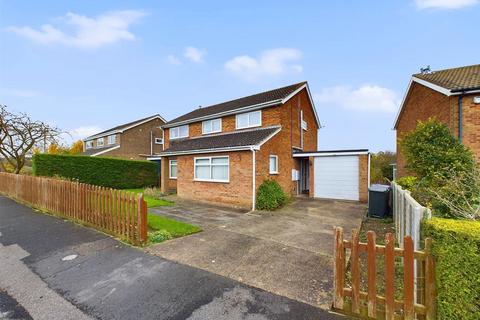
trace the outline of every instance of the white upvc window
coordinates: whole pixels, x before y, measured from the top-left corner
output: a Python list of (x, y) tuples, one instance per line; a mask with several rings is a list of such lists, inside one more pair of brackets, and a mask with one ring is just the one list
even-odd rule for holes
[(272, 174), (278, 174), (278, 156), (276, 155), (270, 155), (269, 158), (269, 173)]
[(216, 119), (208, 120), (202, 122), (202, 134), (208, 134), (221, 132), (222, 130), (221, 126), (222, 126), (221, 118)]
[(302, 130), (306, 130), (305, 131), (308, 129), (307, 127), (307, 123), (304, 119), (303, 116), (303, 110), (301, 110), (301, 126)]
[(163, 144), (163, 138), (155, 138), (155, 144)]
[(86, 141), (86, 149), (90, 149), (93, 148), (93, 140), (88, 140), (90, 141)]
[(104, 145), (104, 138), (102, 137), (103, 138), (98, 138), (97, 141), (97, 147), (105, 146)]
[(117, 143), (116, 142), (116, 135), (109, 135), (108, 138), (108, 143), (109, 145)]
[(194, 180), (198, 181), (219, 182), (229, 182), (229, 156), (218, 156), (216, 157), (194, 157)]
[(184, 138), (189, 136), (189, 126), (187, 125), (182, 125), (184, 126), (174, 127), (169, 129), (170, 137), (170, 139), (175, 139)]
[(236, 117), (236, 129), (240, 129), (261, 126), (261, 110), (257, 110), (259, 111), (248, 112), (248, 113), (237, 114)]
[(177, 160), (170, 160), (169, 163), (169, 175), (170, 179), (177, 179)]

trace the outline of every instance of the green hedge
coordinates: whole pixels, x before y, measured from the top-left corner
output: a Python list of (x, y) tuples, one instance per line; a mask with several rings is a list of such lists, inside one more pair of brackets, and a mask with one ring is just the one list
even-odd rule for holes
[(480, 319), (480, 221), (459, 220), (435, 218), (424, 222), (423, 229), (424, 236), (433, 238), (433, 250), (436, 260), (436, 272), (438, 300), (438, 319)]
[(33, 158), (33, 171), (36, 176), (57, 176), (70, 179), (75, 179), (81, 182), (96, 185), (119, 189), (136, 188), (158, 185), (157, 163), (149, 161), (141, 161), (110, 158), (70, 155), (36, 154)]

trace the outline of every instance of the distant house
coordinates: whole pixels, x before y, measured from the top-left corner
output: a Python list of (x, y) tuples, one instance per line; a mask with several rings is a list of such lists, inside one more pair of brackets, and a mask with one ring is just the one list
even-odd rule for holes
[(165, 149), (148, 159), (153, 160), (161, 160), (161, 191), (176, 191), (179, 197), (201, 201), (214, 202), (238, 207), (255, 208), (256, 192), (264, 180), (269, 179), (277, 181), (286, 193), (294, 195), (304, 194), (311, 197), (355, 200), (366, 201), (368, 184), (368, 150), (326, 151), (317, 151), (317, 133), (320, 125), (307, 82), (302, 82), (288, 86), (197, 109), (168, 122), (162, 126), (165, 134)]
[(84, 150), (83, 155), (96, 156), (117, 157), (129, 159), (146, 159), (146, 157), (163, 150), (163, 131), (160, 127), (167, 122), (159, 114), (117, 126), (88, 137), (83, 140), (84, 144)]
[(408, 174), (405, 169), (405, 160), (399, 147), (399, 140), (407, 133), (416, 128), (419, 120), (424, 121), (430, 118), (434, 118), (446, 124), (454, 135), (474, 152), (480, 162), (480, 64), (474, 65), (417, 74), (413, 75), (398, 113), (394, 126), (397, 136), (397, 175), (400, 177)]

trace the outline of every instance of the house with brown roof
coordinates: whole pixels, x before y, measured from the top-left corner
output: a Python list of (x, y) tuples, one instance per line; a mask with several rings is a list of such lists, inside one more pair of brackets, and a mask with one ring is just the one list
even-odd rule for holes
[(130, 159), (146, 159), (146, 157), (160, 152), (164, 150), (163, 139), (163, 131), (160, 127), (167, 122), (159, 115), (157, 114), (152, 116), (136, 120), (131, 122), (116, 126), (107, 130), (97, 133), (88, 137), (83, 140), (84, 146), (84, 151), (81, 155), (109, 157), (116, 157)]
[[(368, 150), (329, 151), (325, 152), (317, 151), (317, 131), (321, 127), (307, 82), (301, 82), (296, 84), (205, 107), (199, 108), (170, 121), (163, 125), (165, 149), (148, 159), (153, 160), (161, 160), (161, 188), (163, 192), (175, 191), (179, 197), (193, 200), (219, 203), (238, 207), (255, 208), (256, 191), (265, 179), (272, 179), (277, 181), (286, 193), (293, 195), (305, 194), (309, 196), (346, 199), (349, 195), (352, 200), (366, 200)], [(316, 158), (323, 158), (322, 170), (316, 170)], [(321, 186), (316, 184), (316, 180), (322, 180)], [(352, 184), (344, 183), (351, 180)], [(328, 182), (332, 182), (329, 188)]]
[(446, 124), (457, 138), (475, 153), (476, 157), (480, 162), (480, 64), (429, 72), (426, 72), (412, 75), (410, 82), (396, 118), (394, 126), (397, 137), (397, 175), (400, 177), (408, 174), (405, 169), (405, 160), (399, 148), (399, 140), (407, 133), (414, 129), (419, 121), (423, 121), (433, 118)]

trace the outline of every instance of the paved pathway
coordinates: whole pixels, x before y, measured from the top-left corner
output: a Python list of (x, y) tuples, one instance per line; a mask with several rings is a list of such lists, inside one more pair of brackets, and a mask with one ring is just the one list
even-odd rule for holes
[[(84, 227), (36, 212), (9, 199), (0, 196), (0, 299), (11, 301), (0, 305), (2, 314), (19, 312), (24, 309), (30, 316), (36, 319), (230, 319), (336, 319), (340, 317), (320, 310), (309, 305), (254, 288), (212, 273), (147, 254), (140, 250), (124, 245), (105, 235)], [(10, 307), (16, 310), (3, 310)], [(16, 300), (20, 305), (11, 302)]]
[(206, 270), (267, 291), (300, 301), (328, 310), (332, 303), (333, 267), (332, 253), (333, 243), (333, 226), (343, 226), (348, 236), (349, 230), (360, 227), (361, 221), (366, 209), (365, 205), (353, 202), (306, 199), (298, 199), (288, 206), (272, 213), (261, 213), (247, 214), (234, 210), (176, 199), (177, 205), (172, 207), (162, 207), (151, 210), (152, 212), (203, 226), (204, 232), (158, 244), (148, 249), (152, 253), (171, 260)]

